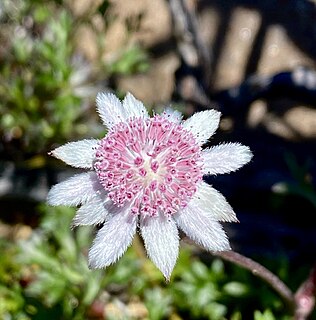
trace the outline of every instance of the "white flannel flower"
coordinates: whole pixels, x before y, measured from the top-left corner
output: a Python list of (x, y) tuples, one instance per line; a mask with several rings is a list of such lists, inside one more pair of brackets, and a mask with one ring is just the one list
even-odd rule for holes
[(179, 228), (191, 239), (208, 251), (222, 251), (231, 249), (228, 240), (220, 221), (237, 222), (236, 215), (231, 207), (219, 192), (203, 181), (203, 175), (225, 173), (236, 170), (251, 160), (252, 154), (248, 147), (235, 143), (223, 144), (202, 150), (201, 146), (212, 136), (218, 127), (220, 119), (220, 112), (213, 110), (198, 112), (184, 122), (179, 112), (168, 109), (161, 114), (150, 117), (143, 104), (128, 93), (122, 103), (115, 95), (108, 93), (99, 93), (96, 100), (98, 113), (108, 130), (107, 134), (102, 140), (90, 139), (68, 143), (52, 151), (52, 155), (74, 167), (88, 169), (88, 172), (78, 174), (65, 181), (53, 186), (48, 195), (48, 204), (54, 205), (80, 206), (73, 220), (73, 226), (104, 224), (97, 234), (89, 253), (89, 267), (94, 268), (104, 268), (116, 262), (124, 253), (131, 244), (138, 229), (144, 241), (148, 256), (161, 271), (167, 280), (169, 279), (177, 259), (179, 248)]

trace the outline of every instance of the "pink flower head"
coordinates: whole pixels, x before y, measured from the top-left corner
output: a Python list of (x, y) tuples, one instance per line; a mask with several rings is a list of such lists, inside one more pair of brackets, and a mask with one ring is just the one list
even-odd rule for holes
[(104, 224), (97, 234), (89, 253), (89, 264), (91, 268), (104, 268), (118, 260), (130, 245), (138, 227), (143, 238), (148, 256), (168, 280), (177, 260), (179, 247), (178, 229), (182, 230), (185, 234), (199, 245), (210, 251), (230, 250), (229, 241), (219, 221), (237, 221), (235, 213), (222, 195), (202, 180), (203, 175), (225, 173), (236, 170), (251, 160), (252, 155), (248, 147), (235, 143), (223, 144), (202, 150), (201, 146), (213, 135), (219, 125), (220, 113), (214, 109), (197, 113), (184, 122), (179, 112), (168, 109), (161, 114), (150, 117), (143, 104), (128, 93), (122, 103), (115, 95), (108, 93), (99, 93), (96, 100), (98, 112), (104, 124), (108, 129), (107, 135), (101, 140), (94, 139), (68, 143), (52, 151), (52, 155), (70, 165), (79, 168), (89, 169), (89, 172), (79, 174), (52, 187), (48, 195), (48, 204), (55, 205), (81, 206), (73, 220), (73, 226)]

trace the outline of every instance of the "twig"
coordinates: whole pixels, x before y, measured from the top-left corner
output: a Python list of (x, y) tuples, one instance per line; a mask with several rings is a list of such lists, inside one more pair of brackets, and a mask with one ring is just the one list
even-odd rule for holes
[(210, 51), (205, 45), (200, 36), (198, 28), (198, 23), (193, 2), (192, 0), (190, 4), (188, 0), (169, 0), (170, 10), (173, 22), (173, 33), (176, 40), (177, 46), (181, 60), (181, 65), (179, 69), (176, 73), (177, 83), (179, 94), (182, 100), (189, 102), (194, 102), (195, 105), (209, 105), (210, 101), (207, 94), (211, 67), (211, 56)]
[[(203, 68), (205, 77), (209, 77), (210, 61), (210, 53), (208, 49), (204, 44), (202, 40), (199, 35), (198, 24), (193, 4), (189, 5), (188, 0), (169, 0), (171, 13), (172, 15), (174, 27), (174, 33), (177, 40), (178, 46), (181, 56), (183, 60), (188, 66), (193, 67), (201, 66)], [(208, 82), (208, 79), (204, 79), (203, 78), (204, 82)]]

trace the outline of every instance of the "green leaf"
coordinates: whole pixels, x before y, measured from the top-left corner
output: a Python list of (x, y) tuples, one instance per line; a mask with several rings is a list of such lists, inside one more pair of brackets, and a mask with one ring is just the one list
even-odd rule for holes
[(202, 262), (198, 261), (194, 261), (192, 265), (192, 271), (195, 276), (199, 279), (204, 280), (208, 278), (208, 268)]
[(145, 304), (148, 309), (149, 313), (149, 318), (152, 320), (157, 320), (164, 319), (170, 314), (171, 310), (171, 303), (172, 299), (168, 294), (167, 292), (158, 287), (154, 287), (153, 289), (149, 289), (145, 291)]
[(268, 309), (266, 310), (262, 313), (260, 311), (256, 310), (254, 313), (254, 320), (276, 320), (276, 319), (271, 311), (271, 310)]
[(223, 286), (223, 291), (229, 295), (235, 297), (240, 297), (246, 295), (249, 291), (247, 285), (244, 284), (236, 281), (233, 281), (228, 283)]

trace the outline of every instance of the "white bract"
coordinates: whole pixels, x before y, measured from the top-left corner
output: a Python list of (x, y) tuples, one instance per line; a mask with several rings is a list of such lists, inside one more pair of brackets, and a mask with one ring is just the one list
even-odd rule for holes
[(236, 170), (251, 160), (252, 155), (249, 148), (238, 143), (223, 144), (202, 150), (201, 146), (212, 136), (218, 127), (221, 113), (213, 109), (196, 113), (186, 121), (182, 121), (182, 114), (167, 108), (162, 114), (150, 117), (143, 104), (128, 93), (122, 103), (115, 95), (108, 93), (99, 93), (96, 100), (98, 113), (108, 130), (107, 136), (100, 140), (94, 139), (68, 143), (52, 151), (52, 155), (73, 167), (90, 169), (52, 187), (48, 195), (48, 204), (55, 205), (81, 206), (73, 220), (73, 226), (103, 224), (98, 232), (89, 253), (89, 267), (94, 268), (104, 268), (116, 262), (131, 244), (135, 234), (139, 229), (149, 257), (168, 280), (177, 260), (179, 248), (178, 229), (182, 230), (188, 237), (207, 250), (212, 251), (230, 250), (229, 242), (220, 222), (225, 221), (230, 222), (237, 221), (234, 211), (221, 194), (202, 180), (203, 175), (225, 173)]

